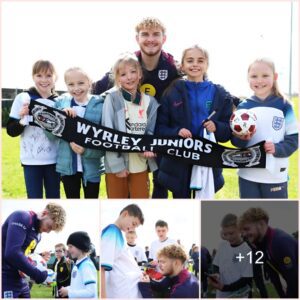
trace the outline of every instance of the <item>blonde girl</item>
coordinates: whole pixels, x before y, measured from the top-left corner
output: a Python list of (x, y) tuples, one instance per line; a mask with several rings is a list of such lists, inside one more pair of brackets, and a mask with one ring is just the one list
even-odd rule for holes
[[(142, 70), (137, 58), (134, 54), (128, 53), (124, 53), (116, 62), (113, 68), (115, 87), (108, 91), (103, 108), (102, 124), (107, 127), (115, 129), (119, 131), (135, 134), (154, 134), (158, 104), (156, 100), (151, 96), (139, 92), (139, 87), (142, 76)], [(150, 152), (138, 153), (128, 153), (106, 152), (105, 159), (106, 185), (108, 198), (149, 198), (148, 175), (148, 166), (152, 172), (157, 168), (154, 159), (154, 153)]]

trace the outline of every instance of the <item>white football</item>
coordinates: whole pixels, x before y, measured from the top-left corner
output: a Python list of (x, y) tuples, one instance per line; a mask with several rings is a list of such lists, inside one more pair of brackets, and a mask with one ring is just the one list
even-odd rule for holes
[(255, 114), (255, 113), (250, 110), (244, 109), (239, 109), (241, 110), (237, 110), (231, 115), (230, 120), (230, 126), (233, 132), (236, 134), (241, 136), (253, 133), (256, 128), (256, 124), (257, 118)]
[[(30, 263), (41, 271), (47, 271), (48, 273), (48, 275), (46, 279), (43, 283), (44, 284), (50, 284), (56, 281), (56, 273), (52, 270), (47, 268), (47, 263), (41, 255), (34, 253), (32, 253), (28, 255), (28, 259)], [(31, 281), (31, 279), (25, 274), (22, 275), (24, 276), (26, 281)]]

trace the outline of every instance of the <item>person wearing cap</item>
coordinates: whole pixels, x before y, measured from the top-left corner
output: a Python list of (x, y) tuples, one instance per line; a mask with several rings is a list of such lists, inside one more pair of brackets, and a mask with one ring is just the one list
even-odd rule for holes
[(8, 216), (2, 227), (2, 298), (30, 298), (30, 291), (28, 283), (24, 279), (24, 273), (37, 283), (42, 283), (47, 279), (48, 271), (42, 271), (30, 263), (27, 257), (29, 254), (33, 253), (41, 239), (41, 233), (54, 231), (58, 232), (62, 230), (66, 221), (66, 213), (63, 207), (59, 204), (49, 202), (41, 212), (36, 213), (32, 211), (15, 211)]
[(72, 270), (71, 277), (71, 282), (70, 286), (66, 287), (61, 287), (58, 294), (62, 297), (75, 298), (98, 298), (97, 293), (97, 272), (95, 267), (92, 261), (88, 256), (91, 248), (91, 243), (90, 238), (86, 232), (82, 231), (78, 231), (71, 234), (67, 240), (68, 250), (72, 258), (77, 260)]

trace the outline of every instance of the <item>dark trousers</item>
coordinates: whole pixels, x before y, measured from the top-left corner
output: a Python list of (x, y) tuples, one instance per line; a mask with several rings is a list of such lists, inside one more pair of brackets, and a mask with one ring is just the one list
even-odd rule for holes
[(286, 182), (275, 184), (260, 183), (247, 180), (240, 177), (239, 178), (239, 184), (240, 198), (244, 199), (251, 198), (267, 198), (269, 199), (288, 198), (287, 182)]
[(50, 165), (24, 165), (23, 168), (25, 180), (27, 195), (28, 198), (43, 198), (43, 187), (45, 190), (45, 194), (46, 198), (59, 199), (60, 197), (60, 174), (55, 171), (56, 166), (55, 163)]
[(62, 176), (62, 180), (66, 196), (69, 199), (79, 199), (80, 197), (80, 193), (81, 185), (83, 186), (84, 196), (84, 198), (94, 199), (99, 197), (99, 194), (100, 182), (95, 183), (91, 182), (87, 182), (86, 186), (84, 185), (82, 172), (77, 172), (76, 174), (67, 176)]

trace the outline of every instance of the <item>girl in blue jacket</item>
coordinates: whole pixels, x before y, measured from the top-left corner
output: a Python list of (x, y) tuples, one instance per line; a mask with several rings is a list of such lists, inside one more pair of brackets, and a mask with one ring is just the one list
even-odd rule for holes
[[(207, 80), (207, 72), (209, 61), (208, 52), (197, 45), (184, 50), (181, 63), (181, 69), (186, 74), (186, 78), (175, 81), (164, 94), (161, 106), (158, 113), (157, 130), (158, 134), (169, 136), (180, 136), (184, 138), (199, 137), (203, 137), (204, 127), (208, 135), (213, 133), (214, 137), (217, 142), (225, 142), (229, 140), (231, 135), (229, 121), (232, 111), (232, 97), (224, 88)], [(158, 177), (160, 182), (167, 188), (172, 191), (174, 198), (191, 198), (191, 183), (192, 165), (186, 163), (164, 155), (161, 163)], [(221, 169), (213, 168), (212, 173), (211, 180), (206, 181), (212, 188), (212, 194), (222, 188), (224, 184), (224, 180)], [(207, 119), (212, 112), (216, 113), (208, 120)]]
[[(83, 186), (84, 198), (98, 198), (100, 182), (100, 176), (104, 171), (103, 157), (104, 153), (102, 151), (85, 148), (73, 142), (69, 143), (61, 139), (59, 141), (59, 148), (56, 169), (62, 176), (62, 180), (67, 198), (80, 198), (81, 182)], [(64, 110), (68, 115), (73, 117), (78, 116), (86, 119), (97, 124), (101, 124), (101, 120), (103, 103), (103, 99), (98, 96), (90, 95), (91, 81), (88, 75), (78, 67), (68, 69), (65, 73), (64, 79), (69, 93), (59, 97), (54, 107)]]

